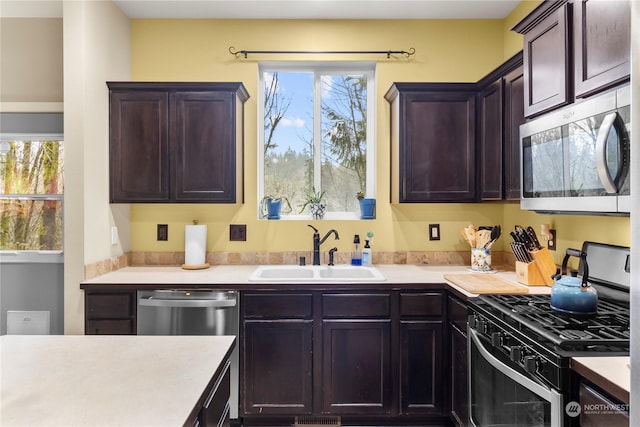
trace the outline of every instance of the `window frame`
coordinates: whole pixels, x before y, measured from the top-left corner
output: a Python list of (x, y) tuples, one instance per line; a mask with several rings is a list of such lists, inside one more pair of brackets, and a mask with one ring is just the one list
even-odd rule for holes
[[(318, 144), (314, 143), (314, 186), (320, 181), (320, 172), (319, 163), (322, 138), (317, 136), (321, 136), (321, 81), (321, 74), (363, 74), (367, 76), (367, 122), (366, 165), (366, 182), (365, 197), (374, 198), (376, 193), (376, 119), (377, 115), (376, 106), (376, 62), (361, 61), (351, 62), (285, 61), (259, 62), (258, 67), (258, 95), (257, 106), (258, 110), (257, 179), (257, 209), (258, 219), (265, 219), (262, 214), (262, 201), (264, 197), (264, 145), (265, 141), (264, 122), (264, 73), (269, 72), (310, 72), (314, 74), (314, 106), (313, 141), (320, 141)], [(332, 220), (351, 220), (360, 219), (360, 214), (356, 211), (347, 212), (327, 211), (323, 219)], [(311, 214), (281, 214), (281, 220), (312, 220)]]
[[(63, 262), (64, 247), (64, 232), (65, 224), (62, 220), (62, 250), (22, 250), (16, 249), (0, 250), (0, 264), (7, 263), (59, 263)], [(49, 133), (43, 133), (14, 132), (0, 134), (0, 142), (9, 141), (36, 141), (40, 142), (45, 141), (57, 141), (64, 145), (64, 134), (55, 132)], [(64, 193), (56, 194), (43, 194), (39, 193), (27, 194), (10, 194), (0, 193), (0, 199), (9, 200), (56, 201), (60, 202), (61, 215), (64, 219)], [(4, 157), (5, 153), (0, 153), (0, 156)]]

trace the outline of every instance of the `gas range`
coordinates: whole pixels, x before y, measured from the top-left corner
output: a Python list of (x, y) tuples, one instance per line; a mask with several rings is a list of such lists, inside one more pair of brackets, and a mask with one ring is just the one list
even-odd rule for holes
[[(590, 282), (598, 291), (597, 313), (590, 315), (567, 314), (552, 309), (550, 295), (484, 295), (468, 301), (470, 312), (468, 320), (470, 413), (471, 426), (499, 425), (578, 426), (578, 420), (564, 410), (565, 404), (576, 400), (576, 378), (570, 368), (571, 357), (587, 356), (592, 357), (629, 356), (630, 344), (629, 273), (629, 248), (585, 242), (582, 249), (587, 254)], [(515, 408), (505, 414), (500, 408)]]

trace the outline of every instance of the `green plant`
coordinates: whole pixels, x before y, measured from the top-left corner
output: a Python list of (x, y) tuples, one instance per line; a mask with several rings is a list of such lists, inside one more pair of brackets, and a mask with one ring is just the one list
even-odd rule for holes
[(311, 192), (306, 192), (304, 200), (304, 204), (302, 205), (299, 213), (303, 213), (305, 209), (308, 205), (315, 204), (319, 204), (321, 203), (325, 193), (325, 191), (319, 192), (321, 191), (316, 191), (314, 186)]
[(359, 200), (361, 200), (365, 198), (365, 194), (361, 191), (360, 191), (356, 193), (356, 198)]

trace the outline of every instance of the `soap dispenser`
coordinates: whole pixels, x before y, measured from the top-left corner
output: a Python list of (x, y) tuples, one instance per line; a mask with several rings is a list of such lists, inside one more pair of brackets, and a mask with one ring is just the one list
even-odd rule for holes
[(363, 249), (362, 252), (362, 265), (369, 266), (373, 263), (371, 259), (372, 255), (369, 240), (365, 240), (365, 244)]
[(360, 238), (358, 234), (357, 234), (355, 235), (354, 236), (354, 250), (352, 254), (351, 264), (354, 265), (362, 265), (362, 255), (360, 251), (359, 244), (360, 246)]

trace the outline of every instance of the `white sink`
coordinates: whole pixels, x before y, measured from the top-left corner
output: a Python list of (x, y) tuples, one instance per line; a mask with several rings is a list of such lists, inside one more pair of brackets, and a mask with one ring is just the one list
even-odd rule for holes
[(336, 266), (315, 266), (309, 265), (305, 266), (287, 265), (263, 265), (256, 268), (249, 278), (249, 281), (268, 282), (311, 282), (315, 283), (320, 282), (374, 282), (385, 281), (386, 279), (375, 267), (365, 266), (338, 265)]

